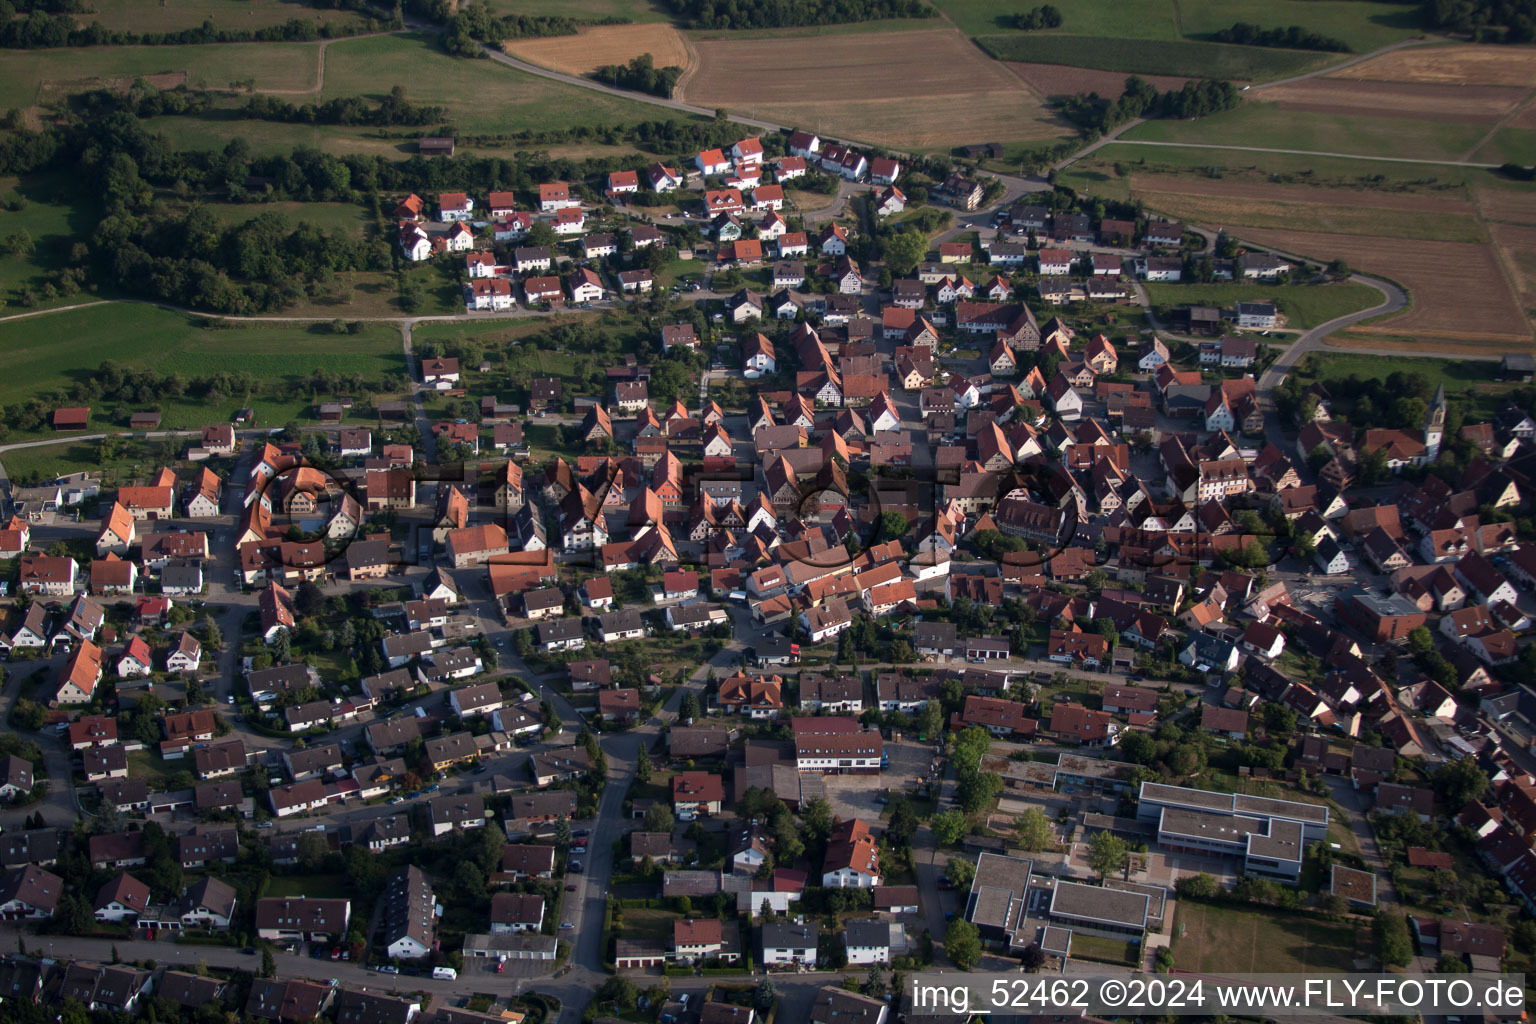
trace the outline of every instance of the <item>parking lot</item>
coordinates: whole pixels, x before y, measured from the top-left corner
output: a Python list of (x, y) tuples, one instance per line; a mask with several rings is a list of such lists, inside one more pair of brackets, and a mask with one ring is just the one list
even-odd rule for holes
[(878, 802), (884, 793), (892, 797), (915, 791), (919, 786), (918, 779), (929, 776), (934, 747), (926, 743), (904, 740), (899, 742), (886, 740), (885, 748), (889, 763), (878, 778), (871, 776), (826, 776), (824, 780), (825, 793), (835, 816), (841, 819), (859, 817), (869, 821), (877, 820), (885, 805)]

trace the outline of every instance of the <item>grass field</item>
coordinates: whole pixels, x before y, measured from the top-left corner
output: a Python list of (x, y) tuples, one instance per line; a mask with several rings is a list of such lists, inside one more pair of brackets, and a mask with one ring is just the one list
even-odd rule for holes
[(1374, 118), (1284, 109), (1273, 104), (1249, 102), (1233, 110), (1192, 121), (1160, 119), (1146, 122), (1124, 133), (1126, 140), (1241, 145), (1366, 155), (1456, 160), (1478, 143), (1487, 130), (1485, 125), (1401, 118)]
[(141, 304), (113, 303), (7, 322), (9, 368), (0, 384), (0, 406), (15, 406), (34, 396), (46, 397), (90, 376), (103, 361), (111, 360), (126, 366), (182, 375), (186, 379), (246, 371), (263, 381), (282, 381), (296, 387), (290, 399), (234, 396), (213, 404), (191, 397), (134, 403), (92, 404), (92, 429), (125, 429), (129, 412), (158, 408), (163, 414), (162, 429), (192, 429), (210, 422), (227, 422), (234, 410), (251, 403), (261, 423), (279, 425), (292, 418), (307, 419), (313, 414), (309, 393), (298, 386), (316, 369), (377, 380), (406, 371), (399, 333), (391, 326), (370, 326), (358, 335), (337, 336), (322, 327), (263, 326), (212, 331), (201, 325), (204, 321)]
[(316, 898), (350, 898), (352, 891), (351, 883), (346, 876), (338, 874), (305, 874), (301, 875), (272, 875), (263, 891), (262, 896), (282, 896), (289, 897), (306, 896)]
[[(1122, 0), (1075, 0), (1062, 8), (1065, 21), (1057, 33), (1152, 40), (1208, 39), (1217, 31), (1240, 21), (1268, 28), (1301, 24), (1312, 30), (1343, 41), (1362, 53), (1418, 34), (1418, 12), (1413, 4), (1393, 5), (1352, 0), (1137, 0), (1133, 14)], [(1013, 30), (1013, 17), (1039, 5), (1037, 0), (933, 0), (965, 33), (982, 36)], [(1029, 33), (1048, 37), (1054, 32)]]
[(1275, 301), (1288, 320), (1290, 328), (1309, 329), (1342, 315), (1375, 306), (1382, 301), (1381, 293), (1369, 286), (1347, 283), (1315, 285), (1208, 284), (1148, 283), (1144, 285), (1154, 307), (1161, 308), (1194, 303), (1229, 308), (1237, 301)]
[[(32, 239), (33, 251), (28, 255), (0, 255), (0, 301), (9, 302), (20, 287), (30, 287), (37, 300), (37, 308), (74, 304), (91, 297), (59, 295), (52, 299), (45, 299), (42, 291), (47, 276), (66, 265), (71, 245), (92, 230), (95, 220), (91, 202), (78, 188), (72, 174), (29, 175), (24, 181), (13, 177), (0, 178), (0, 201), (24, 201), (24, 208), (0, 214), (0, 236), (7, 237), (24, 232)], [(6, 312), (20, 311), (14, 307)]]
[[(695, 43), (700, 67), (687, 81), (683, 92), (688, 102), (719, 107), (821, 132), (913, 150), (944, 148), (981, 139), (1008, 141), (1059, 137), (1065, 129), (1016, 77), (978, 52), (968, 40), (950, 28), (934, 27), (923, 31), (765, 40), (714, 40)], [(838, 88), (829, 90), (825, 74), (828, 67), (838, 67)]]
[(1179, 969), (1197, 972), (1222, 973), (1348, 971), (1354, 958), (1366, 951), (1357, 949), (1355, 925), (1273, 913), (1267, 910), (1220, 907), (1185, 900), (1180, 902), (1175, 914), (1172, 949)]
[(622, 18), (638, 23), (670, 20), (670, 15), (652, 0), (582, 0), (579, 13), (573, 10), (570, 0), (487, 0), (486, 5), (492, 13), (498, 16), (517, 14), (528, 16), (578, 16), (585, 19)]
[(67, 94), (117, 83), (139, 76), (184, 71), (189, 86), (221, 89), (232, 88), (237, 83), (252, 82), (257, 90), (308, 90), (316, 84), (319, 48), (317, 44), (255, 43), (250, 44), (65, 48), (8, 51), (0, 81), (0, 107), (26, 108), (40, 102), (50, 103)]
[(334, 203), (272, 202), (259, 204), (239, 203), (210, 203), (204, 205), (221, 223), (232, 225), (243, 224), (265, 213), (279, 214), (292, 226), (305, 221), (325, 231), (360, 235), (371, 222), (363, 205), (348, 203)]
[(1255, 81), (1285, 77), (1316, 69), (1339, 59), (1338, 55), (1301, 51), (1237, 46), (1192, 40), (1168, 40), (1151, 47), (1144, 39), (1102, 37), (1091, 35), (1032, 33), (1001, 36), (991, 35), (977, 37), (977, 44), (1001, 61), (1057, 64), (1129, 73)]
[(455, 125), (464, 131), (507, 134), (584, 126), (610, 126), (648, 120), (668, 120), (668, 111), (655, 106), (614, 97), (517, 71), (489, 60), (462, 60), (445, 55), (426, 34), (406, 34), (337, 41), (328, 48), (323, 99), (360, 95), (381, 99), (395, 82), (403, 85), (414, 102), (444, 106), (452, 113)]
[(334, 9), (324, 10), (288, 0), (157, 0), (153, 3), (142, 0), (92, 0), (87, 6), (89, 13), (79, 16), (82, 23), (99, 22), (109, 29), (148, 32), (175, 31), (198, 28), (206, 21), (212, 21), (218, 29), (233, 31), (253, 31), (295, 20), (352, 27), (362, 26), (365, 19), (353, 12)]
[(1529, 166), (1536, 162), (1536, 132), (1528, 129), (1504, 126), (1496, 129), (1488, 142), (1473, 151), (1469, 159), (1475, 162), (1494, 163), (1515, 163)]

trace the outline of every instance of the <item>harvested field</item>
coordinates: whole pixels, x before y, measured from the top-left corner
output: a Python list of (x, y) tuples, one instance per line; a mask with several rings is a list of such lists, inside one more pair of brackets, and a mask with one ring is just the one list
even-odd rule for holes
[[(1060, 137), (1066, 129), (1047, 114), (1037, 96), (953, 29), (781, 39), (709, 40), (697, 42), (698, 70), (685, 83), (688, 102), (724, 108), (825, 133), (914, 150), (941, 148), (984, 140), (1013, 141)], [(772, 102), (763, 102), (765, 82), (772, 82)]]
[(1490, 224), (1489, 230), (1494, 240), (1507, 259), (1510, 269), (1520, 291), (1520, 299), (1528, 309), (1536, 309), (1536, 225)]
[(1483, 217), (1490, 221), (1503, 221), (1518, 224), (1536, 225), (1536, 192), (1526, 192), (1501, 189), (1477, 189), (1474, 194), (1476, 204)]
[(1459, 242), (1486, 242), (1486, 233), (1474, 216), (1393, 210), (1304, 201), (1297, 202), (1191, 195), (1179, 191), (1155, 191), (1133, 187), (1133, 195), (1153, 209), (1178, 219), (1229, 227), (1249, 227), (1286, 229), (1301, 222), (1322, 231), (1358, 235)]
[(1508, 282), (1491, 245), (1254, 228), (1242, 230), (1240, 237), (1263, 245), (1324, 260), (1343, 258), (1354, 268), (1385, 275), (1410, 290), (1413, 306), (1408, 312), (1371, 326), (1353, 328), (1354, 332), (1411, 335), (1422, 338), (1531, 342), (1531, 329), (1524, 312)]
[(1454, 86), (1428, 83), (1364, 81), (1318, 78), (1267, 88), (1255, 98), (1263, 102), (1273, 102), (1282, 109), (1379, 117), (1493, 123), (1515, 108), (1526, 96), (1526, 89), (1514, 86)]
[(1340, 79), (1468, 85), (1536, 87), (1536, 61), (1528, 47), (1475, 46), (1470, 44), (1413, 48), (1395, 51), (1335, 72), (1327, 77)]
[[(1305, 185), (1286, 185), (1218, 179), (1198, 179), (1176, 175), (1136, 173), (1131, 176), (1132, 191), (1182, 192), (1189, 195), (1285, 202), (1334, 204), (1375, 209), (1472, 215), (1477, 212), (1462, 185), (1449, 186), (1432, 193), (1320, 187)], [(1490, 195), (1508, 196), (1526, 200), (1532, 216), (1536, 216), (1536, 193), (1490, 192)], [(1478, 207), (1483, 206), (1480, 192)]]
[[(1127, 75), (1123, 73), (1043, 63), (1007, 62), (1006, 66), (1028, 85), (1042, 95), (1049, 97), (1074, 95), (1078, 93), (1097, 92), (1100, 96), (1117, 97), (1122, 93)], [(1174, 76), (1148, 75), (1141, 76), (1161, 91), (1181, 89), (1188, 79)]]
[(687, 69), (691, 62), (691, 55), (682, 35), (670, 24), (655, 24), (597, 26), (583, 29), (578, 35), (507, 40), (501, 47), (510, 55), (553, 70), (571, 74), (586, 74), (601, 66), (626, 64), (635, 57), (649, 53), (657, 67), (675, 66)]

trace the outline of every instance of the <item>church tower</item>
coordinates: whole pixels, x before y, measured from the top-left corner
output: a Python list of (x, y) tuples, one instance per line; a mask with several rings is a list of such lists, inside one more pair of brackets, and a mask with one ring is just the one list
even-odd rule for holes
[(1424, 430), (1427, 462), (1433, 462), (1437, 460), (1441, 448), (1448, 406), (1443, 382), (1437, 389), (1426, 415)]

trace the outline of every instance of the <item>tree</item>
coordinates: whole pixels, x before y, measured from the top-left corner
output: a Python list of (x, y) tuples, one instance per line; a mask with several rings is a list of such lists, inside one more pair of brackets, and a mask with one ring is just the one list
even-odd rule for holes
[(1415, 655), (1420, 655), (1428, 653), (1434, 649), (1434, 640), (1432, 632), (1424, 625), (1411, 630), (1407, 637), (1408, 646), (1411, 653)]
[(652, 776), (652, 766), (646, 745), (643, 741), (639, 747), (635, 770), (636, 779), (643, 784), (649, 782)]
[(1459, 808), (1474, 800), (1480, 799), (1487, 791), (1489, 784), (1489, 777), (1473, 758), (1464, 757), (1459, 759), (1445, 762), (1433, 772), (1432, 779), (1434, 786), (1449, 807)]
[(825, 841), (832, 831), (833, 823), (833, 813), (830, 803), (823, 797), (818, 797), (808, 802), (801, 813), (805, 833), (812, 842), (817, 843)]
[(908, 847), (918, 825), (918, 820), (909, 800), (902, 796), (896, 800), (886, 832), (887, 837), (891, 846), (898, 849)]
[(969, 888), (975, 876), (976, 870), (975, 864), (967, 858), (958, 856), (950, 858), (946, 867), (946, 877), (957, 890), (964, 890)]
[(928, 240), (926, 235), (917, 230), (905, 230), (893, 233), (883, 244), (883, 254), (894, 276), (904, 276), (911, 273), (927, 254), (928, 248)]
[(631, 1010), (636, 1006), (640, 995), (638, 987), (630, 979), (620, 976), (607, 978), (597, 992), (598, 999), (615, 1003), (622, 1010)]
[(872, 963), (865, 980), (861, 987), (862, 994), (878, 999), (886, 994), (887, 986), (879, 963)]
[(1113, 833), (1106, 830), (1097, 833), (1090, 839), (1087, 860), (1088, 865), (1099, 875), (1101, 881), (1113, 874), (1119, 873), (1127, 864), (1127, 847), (1125, 841)]
[(943, 845), (956, 845), (967, 834), (968, 826), (966, 815), (958, 809), (950, 809), (935, 816), (931, 821), (930, 826), (938, 842)]
[(1052, 846), (1052, 833), (1050, 820), (1039, 806), (1029, 806), (1016, 820), (1019, 847), (1026, 851), (1035, 851), (1046, 850)]
[(907, 517), (900, 512), (892, 511), (881, 512), (872, 536), (872, 543), (878, 544), (897, 539), (905, 535), (909, 527)]
[(1405, 967), (1412, 961), (1413, 949), (1404, 916), (1400, 913), (1392, 912), (1378, 912), (1373, 923), (1373, 932), (1377, 952), (1384, 965)]
[(698, 719), (701, 715), (700, 703), (696, 694), (688, 691), (683, 698), (680, 711), (680, 717), (685, 723)]
[(1031, 973), (1038, 972), (1043, 966), (1045, 962), (1045, 954), (1038, 944), (1032, 944), (1023, 951), (1021, 958), (1021, 965), (1024, 970)]
[(942, 733), (943, 727), (943, 709), (937, 700), (928, 700), (917, 716), (917, 726), (920, 737), (925, 741), (931, 741)]
[(974, 924), (962, 918), (956, 918), (948, 927), (945, 938), (945, 951), (953, 962), (963, 970), (967, 970), (979, 960), (981, 953), (979, 931)]
[(296, 849), (299, 865), (303, 871), (312, 873), (318, 871), (330, 852), (329, 845), (323, 832), (306, 831), (299, 836)]
[(274, 955), (270, 949), (263, 949), (260, 972), (260, 977), (267, 979), (275, 978), (277, 969)]
[(1214, 899), (1220, 891), (1219, 885), (1212, 875), (1202, 872), (1195, 875), (1182, 877), (1176, 884), (1176, 890), (1181, 898), (1208, 900)]
[(670, 808), (663, 803), (658, 802), (651, 805), (646, 811), (642, 823), (646, 832), (664, 832), (670, 834), (675, 824), (673, 813)]

